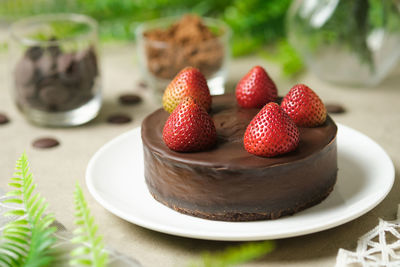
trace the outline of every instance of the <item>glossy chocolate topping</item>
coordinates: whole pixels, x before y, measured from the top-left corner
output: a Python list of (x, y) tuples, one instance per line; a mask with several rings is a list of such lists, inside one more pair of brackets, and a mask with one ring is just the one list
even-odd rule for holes
[(295, 151), (277, 157), (269, 158), (259, 157), (248, 153), (243, 146), (243, 137), (246, 127), (259, 110), (255, 109), (243, 109), (238, 107), (234, 95), (214, 96), (211, 114), (216, 126), (218, 137), (217, 146), (207, 151), (188, 153), (181, 153), (170, 150), (164, 143), (162, 139), (162, 131), (169, 114), (161, 109), (154, 112), (143, 121), (142, 128), (142, 135), (144, 154), (146, 183), (152, 195), (160, 202), (178, 211), (200, 217), (217, 220), (240, 221), (267, 219), (273, 219), (297, 212), (320, 202), (330, 194), (336, 181), (337, 167), (336, 135), (337, 127), (329, 116), (324, 125), (313, 128), (300, 128), (300, 144)]
[(260, 157), (250, 154), (244, 149), (243, 142), (243, 137), (247, 126), (254, 116), (258, 113), (259, 109), (245, 109), (238, 107), (234, 95), (213, 96), (213, 102), (211, 114), (217, 130), (218, 138), (217, 145), (211, 150), (193, 153), (183, 153), (170, 150), (164, 143), (162, 137), (162, 133), (163, 127), (169, 115), (170, 114), (162, 109), (157, 110), (145, 119), (142, 126), (142, 138), (144, 143), (155, 152), (172, 160), (194, 164), (204, 165), (227, 169), (254, 168), (271, 166), (290, 162), (305, 158), (322, 149), (331, 142), (336, 135), (337, 128), (330, 117), (328, 116), (326, 123), (322, 126), (314, 128), (300, 128), (300, 143), (298, 147), (295, 151), (277, 157), (269, 158)]

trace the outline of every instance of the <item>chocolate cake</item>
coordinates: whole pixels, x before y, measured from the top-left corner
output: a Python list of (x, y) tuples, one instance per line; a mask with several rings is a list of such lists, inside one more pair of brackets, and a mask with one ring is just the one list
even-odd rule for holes
[(201, 152), (183, 153), (172, 151), (164, 143), (162, 137), (163, 127), (170, 113), (160, 109), (149, 115), (142, 123), (142, 136), (144, 153), (145, 179), (150, 192), (156, 200), (179, 212), (207, 219), (229, 221), (246, 221), (274, 219), (295, 213), (319, 203), (329, 195), (336, 183), (337, 171), (336, 126), (333, 120), (328, 116), (324, 124), (313, 128), (300, 128), (300, 143), (296, 150), (286, 154), (270, 158), (260, 157), (248, 153), (243, 146), (243, 136), (247, 126), (260, 109), (246, 109), (238, 107), (234, 95), (213, 96), (212, 110), (210, 114), (214, 121), (218, 136), (217, 145), (210, 150)]

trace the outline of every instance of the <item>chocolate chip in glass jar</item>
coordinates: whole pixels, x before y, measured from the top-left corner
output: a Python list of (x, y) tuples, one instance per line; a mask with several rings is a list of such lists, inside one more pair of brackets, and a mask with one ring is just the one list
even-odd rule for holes
[(57, 71), (60, 73), (70, 73), (72, 70), (73, 65), (74, 61), (74, 53), (63, 53), (65, 54), (61, 54), (58, 58), (57, 56)]
[(37, 46), (32, 46), (34, 47), (30, 47), (26, 52), (26, 55), (31, 61), (35, 61), (39, 59), (43, 54), (43, 50), (42, 48)]
[(78, 66), (79, 63), (75, 61), (75, 56), (72, 52), (67, 54), (63, 54), (59, 56), (57, 62), (57, 66), (58, 76), (63, 84), (67, 86), (72, 86), (76, 88), (78, 87), (81, 80), (81, 76), (85, 76), (80, 72), (80, 70)]
[(70, 95), (69, 89), (61, 85), (52, 85), (54, 86), (49, 85), (49, 86), (44, 87), (40, 90), (39, 95), (40, 100), (47, 106), (52, 110), (58, 110), (62, 109), (64, 103), (68, 102)]
[(30, 100), (37, 97), (38, 93), (38, 90), (37, 90), (35, 85), (33, 84), (29, 84), (24, 86), (18, 87), (18, 92), (17, 92), (19, 97), (24, 99), (26, 100)]
[(59, 145), (60, 144), (59, 141), (53, 138), (47, 137), (43, 138), (40, 138), (33, 141), (32, 146), (36, 148), (43, 149), (45, 149), (55, 147)]
[[(75, 14), (58, 14), (56, 16), (28, 18), (18, 22), (16, 26), (12, 25), (10, 30), (13, 38), (12, 61), (11, 59), (15, 84), (13, 94), (17, 105), (20, 110), (32, 123), (44, 126), (54, 126), (59, 127), (81, 125), (96, 117), (101, 106), (101, 82), (98, 77), (96, 48), (98, 44), (97, 24), (89, 17), (81, 14), (78, 19)], [(66, 28), (76, 30), (59, 32), (59, 29)]]
[(37, 61), (36, 64), (37, 69), (39, 70), (41, 75), (45, 76), (52, 75), (56, 74), (56, 62), (54, 57), (48, 53), (45, 52)]
[(49, 49), (45, 49), (41, 56), (34, 63), (26, 54), (19, 62), (15, 70), (15, 80), (17, 91), (17, 95), (20, 99), (16, 101), (21, 105), (27, 105), (41, 110), (53, 112), (54, 111), (63, 111), (75, 109), (90, 101), (94, 96), (94, 91), (95, 80), (98, 74), (97, 68), (96, 57), (91, 47), (87, 49), (79, 52), (59, 53), (55, 51), (49, 53)]
[(20, 87), (26, 85), (34, 81), (35, 75), (35, 66), (33, 62), (28, 58), (27, 57), (23, 57), (17, 64), (14, 71), (14, 79), (17, 87)]
[(55, 42), (46, 48), (48, 49), (46, 49), (50, 54), (53, 58), (55, 58), (61, 54), (61, 50), (59, 46), (58, 46), (56, 42), (58, 38), (52, 37), (48, 40), (51, 42)]

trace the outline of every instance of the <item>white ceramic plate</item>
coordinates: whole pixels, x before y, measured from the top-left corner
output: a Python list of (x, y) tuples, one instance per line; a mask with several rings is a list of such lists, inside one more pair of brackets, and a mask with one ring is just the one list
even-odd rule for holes
[(281, 218), (277, 220), (249, 222), (224, 222), (207, 220), (181, 214), (165, 206), (154, 200), (148, 191), (144, 180), (142, 146), (139, 128), (130, 131), (116, 138), (105, 145), (96, 153), (90, 161), (87, 169), (86, 180), (89, 191), (98, 202), (112, 213), (130, 222), (146, 228), (165, 233), (187, 237), (214, 240), (228, 240), (235, 241), (277, 239), (302, 235), (320, 231), (343, 224), (364, 214), (381, 202), (390, 190), (394, 181), (394, 167), (391, 160), (384, 150), (372, 140), (363, 134), (346, 126), (339, 125), (338, 138), (338, 158), (339, 172), (337, 184), (329, 197), (320, 204), (291, 216)]

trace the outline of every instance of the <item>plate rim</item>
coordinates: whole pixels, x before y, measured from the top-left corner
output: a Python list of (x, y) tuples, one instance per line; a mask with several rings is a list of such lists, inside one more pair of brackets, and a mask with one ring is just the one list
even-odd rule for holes
[[(207, 234), (203, 233), (197, 234), (190, 230), (182, 228), (178, 229), (175, 227), (167, 225), (162, 225), (144, 220), (138, 217), (133, 218), (117, 208), (106, 200), (95, 188), (93, 181), (95, 176), (91, 174), (93, 170), (96, 160), (102, 155), (104, 151), (111, 147), (116, 143), (137, 131), (140, 135), (141, 126), (132, 129), (115, 137), (100, 147), (90, 159), (86, 169), (85, 176), (86, 185), (90, 193), (95, 200), (109, 212), (129, 222), (144, 228), (160, 232), (177, 236), (208, 240), (229, 241), (248, 241), (267, 240), (287, 238), (305, 235), (320, 232), (344, 224), (357, 218), (367, 213), (378, 205), (389, 193), (393, 186), (395, 178), (395, 170), (393, 162), (385, 150), (376, 142), (373, 139), (361, 132), (345, 125), (336, 122), (338, 129), (338, 133), (342, 128), (347, 131), (351, 131), (364, 137), (381, 151), (385, 158), (384, 162), (388, 165), (389, 169), (387, 171), (390, 176), (390, 184), (388, 180), (386, 189), (374, 202), (363, 208), (346, 216), (340, 216), (334, 221), (315, 227), (313, 225), (307, 226), (300, 231), (296, 230), (290, 231), (290, 229), (284, 233), (271, 234), (263, 235), (259, 233), (255, 234), (243, 233), (245, 234), (236, 233), (232, 236), (228, 236), (224, 233), (217, 233)], [(247, 222), (224, 222), (216, 221), (216, 223), (238, 224), (255, 223), (263, 222), (265, 221)], [(195, 219), (209, 221), (204, 219), (194, 217)], [(190, 216), (188, 215), (181, 214), (185, 216)]]

